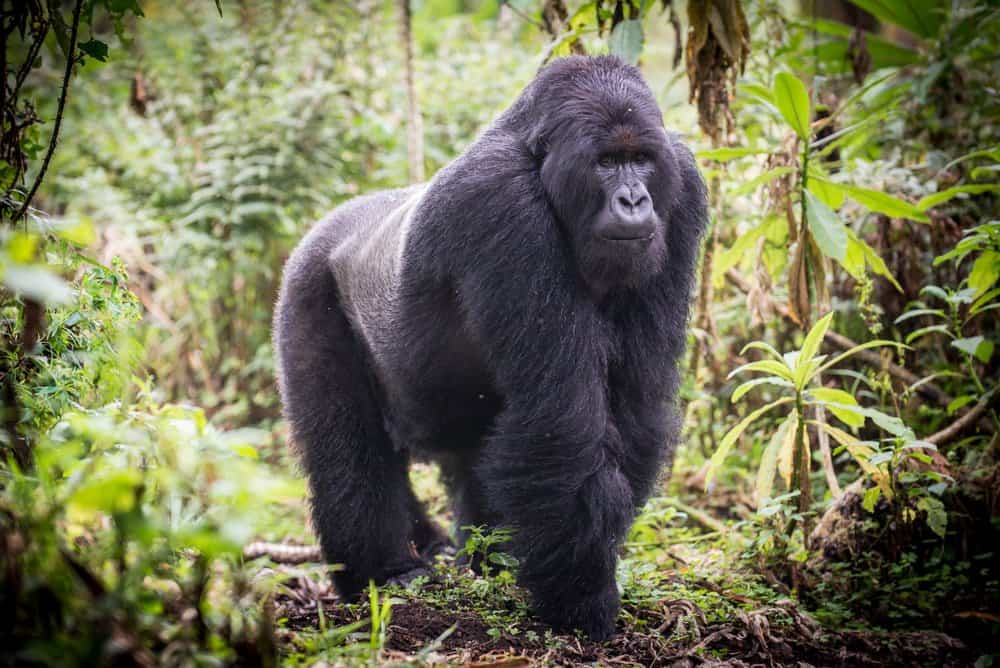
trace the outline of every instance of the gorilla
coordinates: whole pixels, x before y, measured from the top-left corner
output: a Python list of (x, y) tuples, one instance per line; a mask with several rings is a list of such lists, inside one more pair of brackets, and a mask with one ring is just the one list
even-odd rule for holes
[(449, 541), (428, 517), (408, 483), (410, 457), (433, 458), (441, 467), (459, 528), (472, 525), (513, 530), (504, 549), (518, 560), (518, 582), (528, 590), (538, 616), (556, 628), (579, 628), (596, 640), (611, 636), (620, 604), (615, 574), (617, 555), (635, 514), (652, 492), (658, 473), (671, 459), (680, 432), (675, 404), (698, 250), (707, 219), (706, 191), (691, 152), (664, 128), (658, 105), (637, 69), (614, 57), (570, 56), (543, 68), (517, 99), (465, 152), (423, 185), (371, 194), (343, 204), (315, 226), (293, 252), (285, 268), (274, 324), (283, 407), (310, 486), (312, 517), (325, 560), (343, 565), (332, 577), (341, 597), (356, 597), (372, 579), (378, 584), (419, 570)]

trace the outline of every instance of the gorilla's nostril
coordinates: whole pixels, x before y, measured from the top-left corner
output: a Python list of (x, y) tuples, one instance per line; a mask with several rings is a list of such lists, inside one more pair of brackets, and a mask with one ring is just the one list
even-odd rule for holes
[(627, 210), (630, 210), (636, 206), (631, 200), (630, 198), (623, 196), (619, 196), (618, 201), (619, 205)]

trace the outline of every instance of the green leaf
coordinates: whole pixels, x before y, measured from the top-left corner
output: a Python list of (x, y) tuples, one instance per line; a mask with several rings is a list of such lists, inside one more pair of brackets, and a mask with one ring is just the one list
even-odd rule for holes
[(727, 379), (730, 379), (739, 374), (748, 371), (758, 371), (777, 376), (789, 381), (793, 381), (793, 377), (790, 368), (783, 363), (775, 360), (761, 360), (743, 365), (735, 369), (728, 374)]
[(992, 355), (994, 348), (994, 343), (982, 336), (969, 337), (957, 339), (951, 342), (952, 346), (979, 360), (983, 363), (988, 363)]
[(853, 347), (830, 360), (822, 365), (818, 371), (822, 372), (836, 365), (840, 362), (862, 350), (876, 347), (887, 346), (894, 346), (908, 349), (908, 347), (895, 341), (883, 340), (873, 340)]
[(923, 197), (917, 204), (916, 207), (922, 211), (932, 208), (952, 199), (962, 194), (979, 194), (987, 192), (996, 192), (1000, 191), (1000, 184), (982, 184), (978, 185), (966, 185), (953, 187), (937, 193)]
[(774, 433), (763, 453), (756, 477), (755, 491), (758, 509), (764, 507), (770, 499), (779, 456), (786, 446), (789, 437), (793, 440), (798, 418), (797, 411), (793, 410), (785, 419)]
[(854, 427), (860, 427), (865, 423), (865, 418), (862, 412), (856, 409), (858, 405), (856, 400), (851, 394), (839, 389), (823, 387), (812, 389), (808, 392), (821, 404), (847, 425)]
[[(812, 18), (808, 24), (821, 33), (843, 38), (820, 44), (817, 50), (817, 57), (835, 67), (839, 67), (838, 71), (847, 71), (850, 60), (848, 56), (849, 39), (855, 28), (851, 26), (829, 20)], [(919, 52), (902, 46), (873, 33), (865, 31), (864, 35), (867, 48), (874, 69), (903, 66), (919, 62), (921, 57)]]
[(643, 49), (644, 37), (641, 21), (637, 19), (631, 19), (620, 22), (614, 29), (609, 39), (609, 50), (611, 54), (618, 56), (628, 63), (633, 65), (637, 63)]
[(975, 397), (968, 395), (962, 395), (952, 400), (947, 406), (946, 411), (948, 415), (953, 415), (957, 410), (974, 401), (975, 401)]
[(742, 148), (718, 148), (699, 151), (695, 154), (698, 159), (708, 159), (722, 162), (751, 155), (767, 154), (770, 152), (764, 149)]
[(941, 0), (851, 0), (851, 3), (867, 11), (885, 24), (891, 24), (902, 27), (919, 37), (928, 38), (936, 36), (944, 24), (945, 15), (943, 10), (945, 6)]
[(920, 328), (910, 333), (905, 339), (905, 343), (909, 344), (929, 334), (936, 333), (941, 333), (951, 337), (953, 336), (947, 325), (942, 324), (938, 324)]
[(853, 278), (858, 279), (864, 277), (867, 266), (865, 248), (866, 244), (857, 238), (850, 229), (847, 229), (848, 243), (844, 261), (840, 264)]
[(852, 406), (858, 406), (857, 402), (854, 396), (843, 390), (835, 388), (821, 387), (817, 387), (809, 390), (809, 394), (821, 402), (832, 402)]
[(841, 191), (847, 196), (855, 200), (859, 204), (872, 211), (896, 218), (903, 218), (925, 223), (929, 223), (930, 219), (923, 211), (923, 207), (913, 205), (903, 200), (880, 191), (847, 184), (836, 183), (820, 178), (827, 187)]
[(820, 249), (825, 255), (843, 263), (846, 257), (848, 238), (845, 226), (834, 211), (807, 190), (804, 194), (806, 199), (806, 217), (809, 228)]
[(518, 565), (518, 560), (510, 554), (502, 552), (490, 552), (488, 558), (490, 562), (505, 568), (510, 569), (516, 568)]
[(880, 487), (876, 485), (865, 490), (862, 499), (862, 506), (866, 511), (870, 513), (874, 512), (875, 506), (881, 495), (881, 491)]
[(758, 83), (748, 82), (738, 84), (737, 88), (738, 92), (747, 94), (752, 97), (756, 97), (761, 101), (770, 105), (774, 105), (774, 96), (772, 90)]
[(705, 486), (707, 490), (732, 447), (741, 434), (745, 431), (747, 427), (765, 413), (776, 407), (793, 401), (792, 397), (785, 397), (769, 403), (751, 413), (725, 434), (716, 451), (710, 460), (707, 469)]
[(887, 499), (891, 499), (893, 495), (892, 489), (886, 471), (873, 465), (870, 460), (875, 451), (866, 443), (861, 441), (844, 431), (826, 423), (815, 421), (809, 421), (812, 425), (825, 431), (850, 453), (863, 471), (875, 481)]
[(975, 290), (977, 295), (984, 293), (992, 287), (1000, 277), (1000, 252), (990, 250), (983, 253), (974, 263), (968, 278), (968, 285)]
[(794, 387), (791, 382), (775, 376), (769, 376), (762, 378), (757, 378), (744, 382), (734, 390), (730, 400), (732, 404), (738, 401), (750, 390), (757, 386), (765, 384), (790, 388)]
[(810, 173), (807, 188), (814, 195), (822, 202), (833, 210), (840, 208), (843, 204), (845, 199), (845, 193), (842, 189), (829, 187), (829, 182), (821, 177), (817, 177)]
[(914, 317), (925, 316), (933, 316), (944, 319), (948, 318), (946, 315), (941, 309), (934, 309), (925, 308), (921, 309), (915, 309), (904, 312), (894, 320), (894, 324), (899, 324)]
[(941, 538), (945, 538), (948, 518), (945, 507), (942, 501), (936, 497), (924, 496), (917, 503), (918, 508), (926, 513), (926, 522), (929, 528), (937, 535)]
[(869, 418), (877, 425), (885, 431), (895, 436), (901, 437), (914, 441), (915, 437), (911, 429), (904, 424), (899, 418), (888, 415), (876, 409), (869, 408), (861, 409), (864, 415)]
[(805, 86), (796, 76), (787, 72), (781, 72), (776, 75), (773, 88), (774, 101), (785, 120), (802, 139), (808, 139), (809, 133), (810, 105), (809, 95)]
[(818, 352), (823, 339), (829, 328), (833, 318), (833, 311), (818, 320), (813, 326), (807, 334), (800, 349), (796, 367), (804, 364), (804, 362), (812, 360)]
[(850, 247), (860, 248), (867, 263), (875, 273), (884, 277), (900, 292), (903, 292), (902, 288), (890, 271), (882, 258), (865, 242), (857, 237), (853, 231), (848, 228), (848, 235), (852, 242)]
[(103, 42), (91, 38), (89, 41), (81, 43), (77, 46), (80, 50), (92, 58), (101, 62), (106, 62), (108, 54), (108, 45)]
[(770, 355), (775, 359), (779, 361), (783, 360), (782, 355), (772, 346), (766, 342), (762, 341), (754, 341), (745, 345), (740, 351), (740, 355), (744, 356), (749, 350), (754, 349), (762, 350)]

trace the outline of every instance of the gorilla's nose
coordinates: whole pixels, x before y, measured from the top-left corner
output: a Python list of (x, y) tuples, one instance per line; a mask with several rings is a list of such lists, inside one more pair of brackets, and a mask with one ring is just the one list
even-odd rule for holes
[(631, 187), (627, 185), (622, 185), (612, 194), (611, 209), (614, 216), (601, 232), (606, 238), (614, 240), (630, 240), (645, 239), (651, 237), (654, 232), (654, 221), (652, 203), (647, 191), (642, 185)]

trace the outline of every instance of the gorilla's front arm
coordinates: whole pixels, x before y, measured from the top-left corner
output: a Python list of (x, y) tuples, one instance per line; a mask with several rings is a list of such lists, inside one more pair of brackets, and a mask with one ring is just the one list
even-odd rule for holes
[[(664, 356), (684, 343), (670, 345), (651, 313), (646, 328), (624, 337), (609, 313), (602, 313), (582, 278), (529, 163), (502, 152), (498, 155), (479, 155), (476, 172), (450, 169), (434, 187), (451, 195), (424, 211), (438, 221), (472, 220), (477, 222), (432, 239), (440, 257), (453, 258), (445, 270), (456, 284), (469, 331), (483, 348), (504, 404), (475, 468), (491, 512), (516, 532), (508, 548), (519, 560), (519, 580), (531, 591), (539, 613), (548, 621), (581, 628), (596, 638), (612, 629), (619, 601), (614, 574), (617, 553), (639, 504), (648, 496), (667, 446), (663, 380), (651, 376), (670, 366), (659, 360), (644, 370), (629, 370), (630, 362), (652, 361), (651, 349)], [(490, 187), (480, 180), (489, 173)], [(503, 204), (518, 201), (515, 210)], [(637, 311), (620, 317), (642, 316)]]

